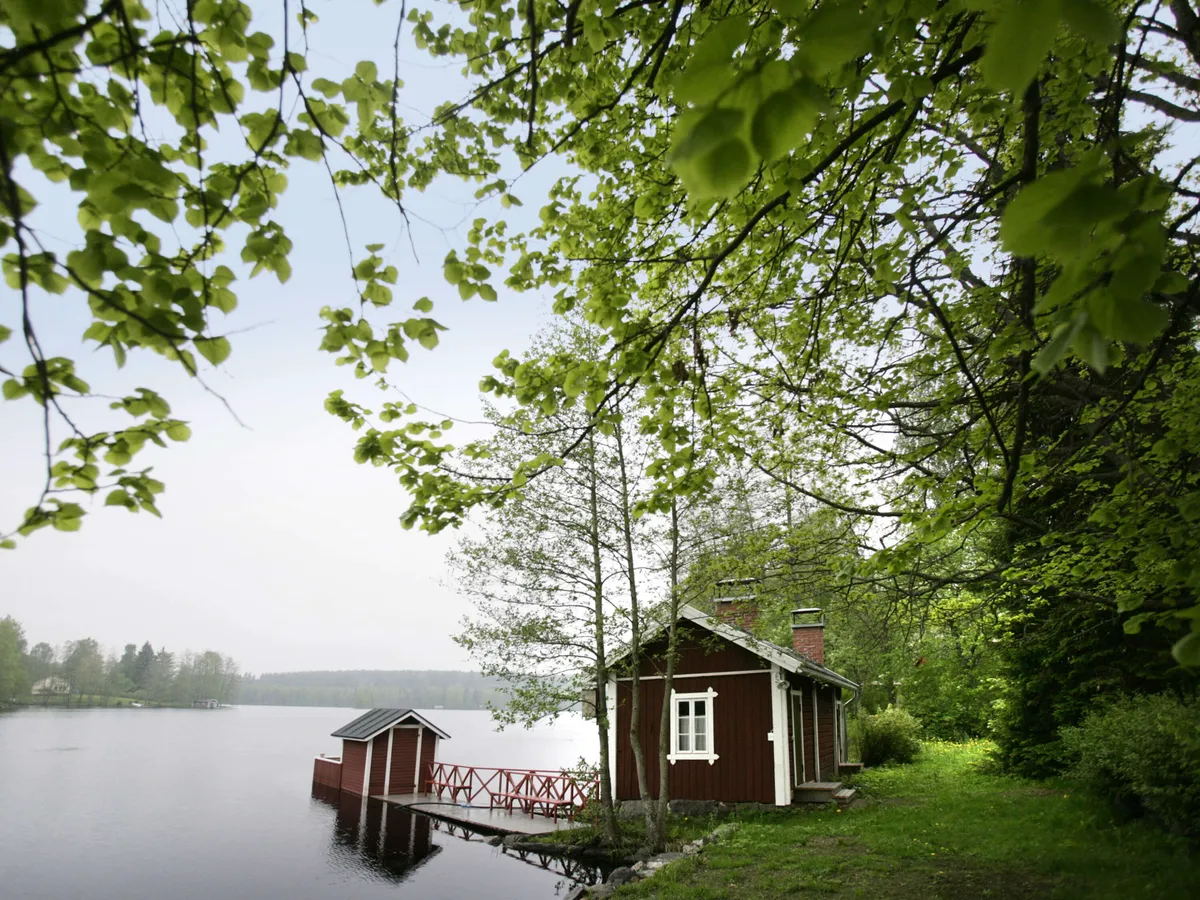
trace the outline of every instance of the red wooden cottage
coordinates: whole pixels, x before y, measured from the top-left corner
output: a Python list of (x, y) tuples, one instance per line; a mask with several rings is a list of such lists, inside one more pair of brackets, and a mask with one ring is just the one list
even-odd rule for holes
[(365, 796), (418, 793), (427, 781), (436, 756), (438, 740), (450, 736), (411, 709), (379, 708), (371, 710), (334, 732), (331, 736), (342, 738), (343, 748), (341, 758), (318, 756), (314, 763), (314, 784), (337, 788), (343, 792)]
[[(674, 687), (668, 700), (671, 704), (670, 789), (672, 799), (763, 803), (785, 805), (803, 801), (841, 800), (853, 795), (836, 781), (846, 758), (846, 735), (842, 704), (851, 702), (860, 686), (824, 666), (824, 622), (800, 622), (820, 609), (796, 610), (793, 614), (793, 647), (784, 647), (753, 636), (750, 631), (758, 612), (754, 601), (744, 599), (718, 600), (716, 616), (684, 605), (677, 623), (678, 646)], [(664, 678), (667, 638), (664, 631), (644, 641), (640, 670), (640, 731), (652, 793), (658, 785), (658, 733), (664, 695)], [(635, 801), (639, 796), (633, 754), (629, 739), (632, 676), (621, 674), (619, 663), (628, 653), (613, 660), (618, 665), (605, 690), (610, 719), (610, 751), (615, 798)]]

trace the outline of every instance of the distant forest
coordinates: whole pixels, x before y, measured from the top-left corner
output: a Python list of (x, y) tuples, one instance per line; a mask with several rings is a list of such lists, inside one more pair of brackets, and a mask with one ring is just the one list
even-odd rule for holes
[(375, 707), (481, 709), (490, 701), (502, 702), (497, 681), (469, 671), (419, 670), (354, 670), (350, 671), (305, 671), (243, 676), (238, 702), (245, 705), (318, 706), (368, 708)]
[[(0, 619), (0, 704), (56, 701), (65, 705), (126, 705), (134, 699), (153, 705), (190, 705), (196, 699), (215, 699), (225, 704), (236, 700), (241, 678), (236, 660), (212, 650), (196, 653), (189, 651), (173, 652), (161, 647), (156, 651), (150, 642), (125, 644), (119, 656), (115, 648), (107, 649), (90, 637), (68, 642), (56, 648), (44, 641), (29, 647), (21, 624), (9, 615)], [(47, 682), (53, 679), (62, 689), (50, 689)]]

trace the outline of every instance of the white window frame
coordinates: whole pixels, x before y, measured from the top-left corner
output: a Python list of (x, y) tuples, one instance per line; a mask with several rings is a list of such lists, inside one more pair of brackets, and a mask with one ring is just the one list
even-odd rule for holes
[[(681, 760), (707, 761), (712, 766), (719, 758), (715, 746), (714, 735), (715, 699), (719, 694), (710, 687), (701, 692), (678, 693), (673, 689), (671, 693), (671, 706), (670, 751), (667, 758), (672, 765)], [(693, 751), (685, 752), (678, 752), (678, 738), (679, 706), (680, 702), (702, 700), (706, 701), (705, 730), (706, 742), (706, 750), (702, 752)]]

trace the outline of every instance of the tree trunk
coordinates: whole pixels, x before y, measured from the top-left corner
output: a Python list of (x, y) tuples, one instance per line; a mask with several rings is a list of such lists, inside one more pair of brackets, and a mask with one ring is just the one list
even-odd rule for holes
[(664, 843), (652, 805), (644, 750), (640, 732), (640, 690), (641, 638), (640, 613), (633, 545), (632, 522), (627, 469), (623, 445), (622, 428), (618, 423), (615, 434), (620, 480), (622, 525), (630, 599), (631, 631), (631, 692), (629, 737), (635, 766), (639, 795), (642, 805), (646, 828), (646, 842), (649, 849), (656, 850)]
[(592, 551), (593, 575), (595, 675), (597, 695), (596, 717), (600, 754), (600, 788), (604, 835), (607, 842), (615, 846), (619, 840), (619, 831), (615, 814), (609, 745), (609, 730), (615, 725), (609, 722), (608, 703), (599, 701), (607, 686), (608, 678), (604, 629), (603, 574), (601, 558), (600, 532), (595, 443), (593, 434), (589, 433), (588, 443), (589, 537)]
[(679, 537), (677, 501), (672, 500), (671, 513), (671, 544), (669, 561), (670, 589), (668, 616), (668, 640), (666, 666), (664, 678), (662, 713), (660, 717), (658, 754), (659, 780), (658, 798), (654, 808), (654, 832), (659, 843), (652, 849), (660, 850), (665, 846), (666, 830), (666, 818), (670, 795), (669, 773), (670, 729), (672, 710), (670, 701), (676, 665), (677, 635), (677, 622), (679, 607)]

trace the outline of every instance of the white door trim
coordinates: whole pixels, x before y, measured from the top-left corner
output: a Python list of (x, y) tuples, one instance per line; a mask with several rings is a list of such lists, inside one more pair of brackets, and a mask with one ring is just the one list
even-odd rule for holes
[(364, 798), (369, 797), (370, 777), (372, 764), (374, 737), (367, 741), (366, 757), (362, 787), (362, 794)]
[(819, 739), (819, 721), (818, 716), (819, 702), (816, 683), (814, 682), (812, 687), (813, 707), (813, 741), (814, 757), (815, 781), (821, 782), (821, 773)]
[(393, 741), (395, 730), (391, 729), (388, 733), (387, 755), (385, 773), (384, 795), (390, 794), (390, 786), (393, 755)]
[(798, 760), (799, 771), (794, 773), (798, 777), (793, 781), (797, 787), (807, 780), (807, 765), (805, 759), (805, 731), (803, 717), (804, 710), (803, 691), (794, 689), (789, 691), (789, 702), (793, 725), (792, 751)]
[(421, 761), (424, 728), (423, 727), (418, 730), (417, 736), (416, 759), (414, 771), (414, 780), (413, 793), (420, 793), (420, 784), (419, 780)]
[(790, 774), (788, 757), (787, 736), (788, 731), (787, 692), (788, 686), (780, 667), (773, 663), (770, 672), (771, 676), (769, 686), (771, 693), (772, 721), (772, 730), (768, 737), (773, 744), (775, 802), (776, 806), (788, 806), (791, 802)]

